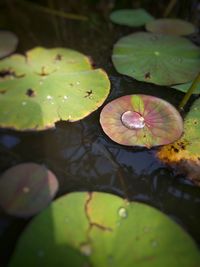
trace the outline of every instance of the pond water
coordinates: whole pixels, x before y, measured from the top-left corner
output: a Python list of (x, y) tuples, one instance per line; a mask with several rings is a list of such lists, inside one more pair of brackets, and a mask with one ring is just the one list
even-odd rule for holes
[[(100, 126), (99, 117), (102, 107), (81, 121), (72, 123), (62, 122), (57, 123), (55, 129), (38, 132), (26, 132), (22, 133), (10, 130), (0, 129), (0, 169), (1, 173), (8, 168), (22, 162), (32, 162), (44, 164), (55, 173), (59, 181), (60, 187), (57, 197), (69, 192), (78, 191), (100, 191), (113, 193), (132, 200), (144, 202), (161, 210), (184, 227), (200, 246), (200, 218), (199, 214), (200, 208), (200, 190), (188, 180), (184, 174), (178, 173), (176, 169), (165, 165), (156, 158), (156, 149), (138, 149), (119, 145), (110, 140), (103, 132)], [(115, 98), (126, 94), (141, 93), (157, 96), (162, 98), (177, 106), (184, 94), (166, 87), (162, 87), (140, 82), (116, 72), (111, 62), (112, 46), (119, 38), (135, 30), (113, 25), (98, 16), (92, 15), (91, 20), (82, 22), (78, 21), (67, 20), (42, 13), (36, 13), (31, 8), (25, 11), (21, 8), (13, 10), (12, 6), (5, 10), (12, 19), (10, 24), (21, 40), (17, 52), (22, 52), (39, 45), (47, 47), (68, 47), (79, 51), (91, 57), (94, 63), (94, 67), (100, 67), (106, 70), (111, 82), (111, 91), (106, 103)], [(0, 265), (5, 267), (18, 237), (29, 220), (17, 219), (7, 215), (1, 210), (0, 215)]]

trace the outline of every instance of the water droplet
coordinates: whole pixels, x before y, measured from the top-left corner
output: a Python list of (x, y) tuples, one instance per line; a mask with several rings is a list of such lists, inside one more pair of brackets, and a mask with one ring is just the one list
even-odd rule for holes
[(55, 102), (51, 102), (52, 106), (54, 103)]
[(68, 98), (69, 97), (65, 95), (63, 98), (65, 99), (63, 100), (67, 100)]
[(156, 51), (153, 53), (157, 56), (161, 55), (160, 54), (160, 52)]
[(23, 101), (22, 104), (24, 106), (28, 103), (25, 101)]
[(23, 187), (22, 190), (25, 194), (26, 193), (30, 192), (30, 188), (28, 187)]
[(126, 209), (123, 207), (121, 207), (118, 212), (119, 216), (122, 218), (127, 218), (128, 214)]
[(90, 244), (86, 243), (85, 243), (81, 245), (80, 248), (81, 253), (85, 255), (86, 256), (90, 256), (92, 252), (92, 250)]
[(78, 85), (81, 83), (78, 81), (75, 83)]
[(48, 100), (52, 100), (53, 98), (53, 97), (49, 95), (46, 97)]
[(121, 120), (124, 125), (125, 126), (130, 129), (140, 129), (144, 128), (145, 124), (145, 120), (144, 119), (138, 112), (132, 111), (127, 111), (123, 113), (121, 117)]
[(157, 247), (158, 243), (156, 240), (152, 240), (151, 243), (152, 247)]

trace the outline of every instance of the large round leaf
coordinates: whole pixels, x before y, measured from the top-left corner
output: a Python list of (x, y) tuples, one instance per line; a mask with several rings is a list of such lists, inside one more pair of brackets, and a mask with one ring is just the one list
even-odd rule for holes
[(13, 33), (9, 31), (1, 30), (0, 33), (0, 58), (2, 58), (14, 52), (15, 51), (18, 44), (18, 40), (17, 36)]
[(170, 104), (162, 99), (146, 95), (127, 95), (114, 100), (106, 105), (103, 109), (100, 116), (100, 123), (105, 133), (114, 141), (122, 145), (137, 146), (144, 146), (149, 148), (153, 146), (167, 144), (171, 143), (180, 138), (183, 128), (182, 118), (176, 109)]
[(166, 216), (157, 210), (145, 204), (134, 202), (130, 203), (116, 196), (103, 193), (98, 193), (72, 193), (62, 197), (54, 202), (51, 206), (36, 217), (32, 221), (21, 236), (18, 243), (14, 254), (11, 260), (9, 267), (27, 266), (32, 267), (44, 267), (66, 266), (81, 267), (85, 266), (102, 267), (114, 266), (117, 267), (141, 267), (145, 266), (152, 267), (169, 267), (167, 266), (180, 267), (199, 266), (200, 262), (200, 256), (198, 250), (193, 241), (183, 229), (172, 221)]
[(150, 32), (163, 34), (176, 35), (188, 35), (193, 33), (196, 31), (195, 27), (192, 23), (179, 19), (172, 19), (165, 18), (163, 19), (159, 19), (152, 21), (148, 22), (145, 27), (146, 27), (146, 30), (150, 31)]
[(132, 34), (122, 38), (115, 44), (112, 57), (114, 65), (118, 72), (132, 77), (138, 80), (163, 85), (169, 85), (188, 82), (196, 77), (200, 68), (200, 49), (188, 40), (182, 37), (177, 37), (148, 33), (140, 32), (138, 33)]
[(136, 27), (146, 25), (144, 24), (148, 22), (154, 20), (154, 18), (144, 9), (141, 8), (137, 9), (125, 9), (113, 11), (110, 15), (110, 18), (112, 22), (122, 25), (124, 25)]
[(170, 164), (178, 166), (181, 171), (186, 173), (188, 177), (192, 180), (198, 185), (200, 186), (200, 128), (200, 98), (193, 103), (190, 111), (187, 115), (184, 121), (184, 134), (181, 139), (171, 145), (165, 146), (161, 148), (158, 152), (158, 157), (163, 161)]
[(0, 179), (0, 205), (8, 214), (17, 216), (22, 217), (26, 217), (31, 216), (37, 213), (46, 207), (51, 201), (54, 197), (57, 192), (58, 188), (58, 182), (54, 174), (44, 166), (33, 163), (24, 163), (12, 167), (3, 173)]
[(61, 120), (75, 121), (83, 118), (99, 107), (105, 101), (110, 89), (110, 82), (105, 72), (100, 69), (93, 69), (88, 58), (82, 54), (73, 50), (61, 48), (51, 49), (46, 49), (38, 47), (28, 52), (25, 57), (20, 55), (14, 55), (0, 62), (0, 127), (14, 128), (18, 130), (26, 130), (30, 129), (39, 130), (54, 127), (55, 122)]

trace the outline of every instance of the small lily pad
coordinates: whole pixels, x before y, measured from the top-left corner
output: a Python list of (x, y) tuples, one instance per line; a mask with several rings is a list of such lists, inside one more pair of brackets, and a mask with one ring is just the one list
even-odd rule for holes
[(189, 82), (197, 76), (200, 68), (200, 49), (190, 41), (182, 37), (178, 37), (141, 32), (135, 33), (122, 38), (115, 44), (113, 51), (112, 60), (114, 65), (118, 72), (132, 77), (138, 80), (162, 85), (170, 85)]
[(149, 14), (145, 9), (140, 8), (138, 9), (124, 9), (113, 11), (110, 15), (110, 17), (111, 21), (117, 24), (129, 26), (134, 27), (139, 27), (144, 25), (148, 22), (154, 20), (154, 17)]
[(0, 58), (7, 56), (15, 51), (18, 44), (18, 40), (17, 36), (13, 33), (9, 31), (1, 30), (0, 33)]
[(104, 193), (92, 192), (94, 193), (77, 192), (79, 193), (71, 193), (60, 198), (55, 201), (45, 210), (35, 217), (21, 235), (12, 258), (8, 267), (28, 266), (31, 267), (39, 267), (72, 266), (81, 267), (86, 266), (101, 267), (116, 266), (114, 267), (168, 266), (178, 267), (199, 266), (200, 262), (200, 255), (197, 247), (194, 242), (184, 230), (165, 215), (159, 211), (145, 204), (134, 202), (129, 202), (117, 196)]
[(155, 33), (171, 35), (187, 35), (192, 34), (196, 32), (196, 30), (195, 26), (191, 23), (190, 22), (179, 19), (172, 19), (165, 18), (163, 19), (159, 19), (152, 21), (148, 22), (145, 27), (146, 27), (146, 30)]
[(167, 102), (159, 98), (146, 95), (127, 95), (114, 100), (107, 104), (103, 109), (100, 116), (100, 123), (105, 133), (114, 141), (122, 145), (151, 147), (154, 146), (162, 145), (171, 143), (180, 138), (183, 130), (183, 124), (181, 116), (173, 106)]
[(48, 49), (37, 47), (27, 52), (26, 56), (18, 55), (13, 55), (5, 59), (0, 61), (0, 115), (0, 127), (13, 128), (19, 130), (41, 130), (54, 127), (56, 122), (60, 120), (71, 121), (76, 121), (85, 117), (98, 108), (104, 101), (108, 95), (110, 88), (110, 82), (105, 72), (101, 69), (93, 69), (88, 58), (79, 52), (69, 49), (60, 48)]
[(58, 188), (58, 182), (54, 174), (44, 166), (33, 163), (23, 163), (25, 164), (20, 164), (13, 167), (4, 172), (0, 179), (0, 205), (8, 214), (20, 217), (28, 217), (33, 215), (37, 213), (46, 207), (51, 201), (54, 197), (57, 192)]
[(200, 171), (200, 132), (200, 98), (193, 103), (190, 111), (187, 115), (184, 121), (184, 133), (181, 139), (174, 143), (170, 145), (162, 147), (158, 152), (159, 159), (169, 164), (176, 165), (180, 171), (185, 172), (190, 179), (195, 183), (200, 186), (200, 175), (199, 177)]

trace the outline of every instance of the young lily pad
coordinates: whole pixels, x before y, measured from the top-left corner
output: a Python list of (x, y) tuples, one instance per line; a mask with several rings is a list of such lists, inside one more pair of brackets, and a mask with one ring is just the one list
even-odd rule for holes
[(1, 30), (0, 33), (0, 58), (7, 56), (15, 51), (18, 44), (18, 40), (17, 36), (13, 33), (9, 31)]
[(155, 146), (167, 144), (171, 143), (180, 138), (183, 130), (183, 126), (182, 119), (177, 110), (169, 103), (159, 98), (146, 95), (127, 95), (114, 100), (107, 104), (103, 109), (100, 116), (100, 123), (105, 133), (114, 141), (122, 145), (135, 146), (144, 146), (149, 148)]
[(192, 23), (179, 19), (171, 19), (165, 18), (163, 19), (159, 19), (152, 21), (148, 22), (145, 26), (147, 31), (149, 31), (155, 33), (171, 35), (188, 35), (194, 33), (195, 33), (196, 30), (194, 25)]
[(23, 163), (15, 166), (5, 171), (0, 179), (0, 205), (4, 209), (6, 213), (20, 217), (28, 217), (33, 215), (37, 213), (46, 207), (51, 201), (54, 197), (57, 192), (58, 188), (58, 182), (54, 174), (44, 166), (33, 163)]
[(112, 22), (122, 25), (137, 27), (145, 25), (147, 22), (154, 20), (154, 17), (149, 14), (145, 9), (140, 8), (138, 9), (125, 9), (113, 11), (110, 15), (110, 18)]
[(93, 69), (88, 58), (82, 54), (73, 50), (61, 48), (49, 49), (38, 47), (27, 52), (26, 56), (15, 55), (0, 61), (0, 112), (2, 115), (0, 118), (0, 127), (13, 128), (19, 130), (40, 130), (53, 127), (57, 121), (61, 120), (76, 121), (85, 117), (98, 108), (105, 101), (110, 89), (110, 82), (105, 72), (100, 69)]
[(200, 171), (200, 132), (200, 98), (193, 103), (190, 111), (187, 115), (184, 121), (184, 134), (181, 139), (174, 143), (170, 145), (162, 147), (159, 151), (158, 154), (159, 159), (169, 164), (178, 166), (179, 170), (186, 173), (189, 178), (195, 183), (200, 186), (200, 175), (199, 177)]
[(112, 57), (113, 63), (118, 72), (132, 77), (140, 81), (150, 82), (161, 85), (170, 85), (188, 82), (194, 79), (198, 74), (200, 67), (200, 49), (190, 41), (182, 37), (178, 37), (141, 32), (135, 33), (122, 38), (115, 44)]
[(200, 255), (197, 247), (194, 242), (184, 230), (165, 215), (159, 211), (145, 204), (134, 202), (129, 202), (117, 196), (104, 193), (88, 193), (71, 193), (60, 198), (53, 202), (53, 204), (34, 218), (25, 230), (21, 235), (10, 263), (9, 267), (27, 266), (32, 267), (39, 267), (72, 266), (81, 267), (86, 266), (101, 267), (116, 266), (114, 267), (168, 266), (178, 267), (199, 266), (200, 262)]

